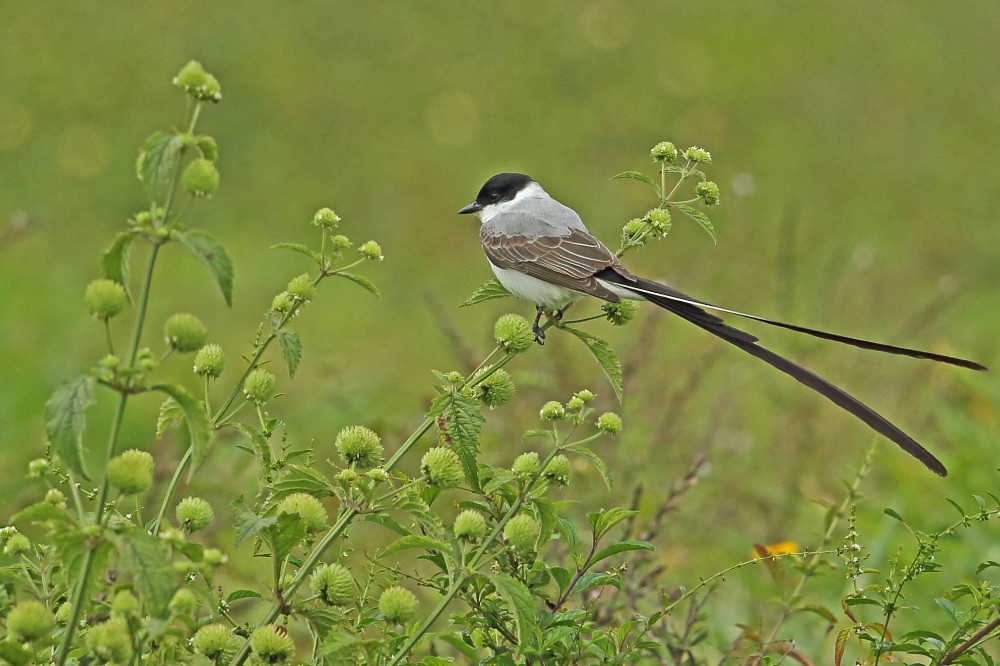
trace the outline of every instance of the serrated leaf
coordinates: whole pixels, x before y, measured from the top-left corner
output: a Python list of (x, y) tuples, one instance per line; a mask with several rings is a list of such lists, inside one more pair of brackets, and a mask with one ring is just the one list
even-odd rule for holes
[(300, 339), (296, 332), (288, 329), (277, 329), (277, 334), (282, 353), (288, 367), (290, 379), (294, 375), (301, 358), (301, 352), (302, 348)]
[(462, 303), (458, 307), (467, 307), (491, 299), (506, 297), (512, 295), (495, 277), (479, 286), (474, 293)]
[(270, 249), (283, 249), (292, 251), (303, 255), (309, 258), (318, 264), (323, 262), (319, 254), (310, 248), (302, 244), (286, 242), (271, 245)]
[(105, 277), (118, 283), (125, 289), (127, 295), (131, 299), (128, 282), (128, 259), (130, 244), (140, 235), (134, 230), (127, 230), (117, 234), (112, 244), (101, 256), (100, 260), (102, 272)]
[(277, 518), (273, 516), (267, 517), (262, 517), (255, 514), (248, 510), (244, 509), (236, 518), (237, 536), (234, 545), (238, 547), (248, 539), (257, 535), (261, 532), (269, 528), (277, 522)]
[(518, 640), (518, 645), (521, 652), (529, 651), (538, 642), (536, 638), (538, 634), (536, 609), (530, 591), (519, 581), (505, 574), (487, 576), (514, 617)]
[(141, 149), (136, 162), (136, 173), (139, 180), (146, 183), (151, 193), (155, 196), (158, 190), (172, 178), (183, 146), (183, 141), (179, 135), (158, 131), (149, 136)]
[(232, 592), (228, 595), (226, 600), (228, 604), (243, 599), (252, 598), (256, 599), (263, 598), (261, 594), (255, 591), (247, 589), (240, 589)]
[(478, 474), (479, 438), (484, 420), (478, 400), (461, 392), (454, 386), (449, 392), (434, 399), (429, 415), (434, 417), (443, 443), (451, 448), (457, 455), (462, 465), (466, 480), (475, 491), (480, 489)]
[(303, 465), (290, 465), (286, 464), (283, 468), (279, 477), (270, 484), (271, 493), (264, 504), (265, 511), (275, 506), (284, 498), (294, 493), (305, 493), (318, 498), (334, 494), (333, 488), (324, 476), (310, 467)]
[(601, 366), (609, 380), (619, 402), (622, 400), (622, 369), (620, 361), (611, 346), (604, 340), (581, 330), (566, 326), (561, 326), (560, 329), (569, 332), (586, 344), (591, 353)]
[(201, 403), (195, 399), (181, 386), (169, 384), (159, 383), (151, 386), (150, 390), (166, 393), (179, 405), (184, 414), (184, 418), (187, 423), (191, 446), (193, 450), (192, 463), (189, 474), (193, 474), (207, 454), (212, 432), (208, 417)]
[(156, 435), (157, 439), (161, 438), (164, 433), (170, 425), (183, 418), (184, 412), (178, 403), (172, 398), (167, 398), (161, 405), (159, 411), (156, 426)]
[(277, 516), (276, 522), (268, 528), (268, 535), (273, 551), (273, 555), (278, 561), (282, 561), (307, 535), (306, 523), (302, 516), (298, 514), (284, 513)]
[(85, 411), (94, 401), (95, 379), (87, 374), (67, 381), (58, 387), (46, 403), (44, 408), (46, 433), (53, 450), (70, 469), (84, 478), (90, 479), (84, 467), (83, 454), (83, 435), (86, 425)]
[[(322, 641), (317, 650), (316, 656), (320, 658), (325, 666), (347, 666), (362, 662), (357, 658), (363, 645), (359, 637), (343, 627), (337, 626), (331, 626)], [(313, 625), (313, 617), (307, 616)]]
[(147, 612), (154, 618), (166, 617), (168, 604), (176, 588), (172, 566), (164, 547), (158, 539), (140, 531), (130, 531), (119, 536), (115, 543), (125, 568), (132, 571), (136, 588)]
[(558, 518), (555, 507), (551, 500), (544, 497), (539, 497), (532, 500), (539, 523), (539, 535), (537, 544), (539, 548), (551, 540), (553, 532), (556, 528), (557, 517)]
[(649, 543), (645, 541), (635, 540), (627, 540), (614, 543), (598, 551), (591, 560), (592, 565), (604, 559), (623, 552), (640, 551), (653, 551), (654, 547)]
[(614, 176), (610, 179), (629, 179), (638, 181), (646, 184), (651, 187), (658, 196), (662, 196), (659, 184), (643, 172), (635, 171), (625, 171)]
[(204, 231), (197, 229), (183, 231), (175, 230), (171, 232), (171, 237), (181, 242), (187, 250), (210, 270), (223, 295), (227, 305), (232, 305), (232, 296), (234, 272), (232, 261), (221, 244)]
[(272, 452), (269, 444), (266, 438), (257, 430), (243, 423), (234, 423), (233, 426), (248, 438), (254, 446), (258, 460), (258, 464), (262, 475), (267, 473), (270, 469), (272, 464)]
[(331, 275), (342, 277), (353, 282), (369, 291), (378, 298), (381, 299), (380, 293), (377, 287), (369, 280), (363, 276), (342, 271), (336, 271)]
[(441, 541), (426, 536), (415, 534), (411, 534), (395, 541), (381, 551), (377, 557), (380, 559), (394, 553), (409, 549), (418, 549), (435, 550), (444, 552), (448, 552), (448, 545)]
[(638, 514), (638, 511), (623, 509), (619, 507), (613, 507), (611, 509), (588, 513), (587, 516), (589, 522), (596, 537), (601, 538), (613, 527), (621, 522)]
[(835, 666), (841, 666), (842, 661), (850, 635), (853, 628), (849, 626), (843, 628), (837, 635), (835, 642)]
[(602, 478), (606, 486), (610, 491), (614, 486), (614, 480), (610, 471), (602, 459), (594, 452), (582, 446), (575, 446), (571, 450), (587, 458), (598, 471)]
[(442, 519), (436, 512), (432, 511), (426, 503), (418, 497), (411, 496), (403, 500), (397, 500), (396, 504), (396, 508), (412, 515), (421, 525), (424, 532), (432, 537), (439, 538), (443, 538), (445, 531), (444, 525)]
[(25, 522), (42, 522), (50, 520), (61, 519), (66, 518), (66, 510), (64, 507), (51, 504), (43, 501), (24, 508), (10, 517), (9, 521), (11, 524)]
[(717, 235), (712, 224), (707, 216), (702, 212), (686, 204), (670, 202), (670, 206), (680, 211), (698, 223), (710, 236), (715, 244), (717, 242)]

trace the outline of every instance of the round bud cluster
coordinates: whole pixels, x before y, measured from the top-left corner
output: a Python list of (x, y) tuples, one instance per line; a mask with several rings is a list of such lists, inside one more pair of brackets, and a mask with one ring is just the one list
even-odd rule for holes
[(453, 527), (453, 531), (456, 538), (463, 541), (476, 542), (485, 537), (487, 526), (482, 514), (474, 510), (468, 509), (459, 513), (454, 522)]
[(379, 467), (369, 470), (367, 473), (368, 478), (378, 483), (383, 483), (389, 480), (389, 475), (383, 468)]
[(310, 581), (310, 589), (326, 604), (332, 606), (343, 606), (348, 604), (353, 600), (356, 590), (355, 582), (349, 570), (340, 564), (323, 564), (316, 569)]
[(705, 181), (697, 184), (695, 188), (695, 192), (705, 205), (712, 206), (719, 204), (720, 200), (720, 191), (718, 185), (712, 181)]
[(684, 151), (684, 157), (690, 161), (699, 163), (708, 164), (712, 162), (711, 154), (708, 151), (696, 146), (692, 146)]
[(530, 476), (536, 474), (540, 471), (541, 466), (539, 454), (533, 451), (529, 451), (521, 454), (516, 458), (512, 466), (512, 470), (516, 476)]
[(648, 224), (652, 236), (657, 237), (665, 236), (670, 230), (672, 225), (670, 213), (666, 210), (660, 207), (649, 210), (643, 220)]
[(382, 261), (384, 258), (379, 244), (372, 240), (370, 240), (365, 242), (358, 247), (358, 252), (366, 259), (376, 261)]
[(345, 464), (350, 465), (362, 470), (367, 470), (382, 464), (384, 449), (377, 434), (370, 429), (362, 426), (349, 426), (340, 431), (335, 440), (335, 446)]
[(189, 533), (199, 531), (207, 527), (214, 519), (214, 511), (211, 505), (205, 499), (198, 497), (188, 497), (178, 503), (175, 510), (176, 519), (183, 529)]
[(127, 663), (131, 654), (131, 648), (129, 640), (130, 633), (127, 629), (125, 622), (117, 617), (103, 623), (95, 625), (88, 630), (85, 639), (86, 644), (91, 653), (98, 658), (99, 663)]
[(50, 463), (48, 459), (44, 458), (38, 458), (30, 461), (29, 464), (29, 478), (39, 478), (47, 473), (50, 469)]
[(111, 604), (111, 610), (114, 615), (122, 617), (133, 615), (138, 611), (139, 605), (138, 599), (128, 590), (121, 590), (114, 597)]
[(31, 543), (28, 537), (20, 533), (15, 533), (7, 539), (3, 549), (4, 554), (12, 556), (16, 556), (27, 553), (31, 550)]
[(619, 326), (626, 324), (634, 318), (639, 308), (639, 302), (631, 300), (623, 300), (617, 303), (605, 302), (602, 307), (605, 317), (612, 325)]
[(318, 210), (313, 217), (312, 224), (315, 226), (330, 230), (336, 229), (341, 219), (332, 209), (325, 207)]
[(192, 645), (195, 651), (209, 659), (217, 662), (230, 656), (235, 651), (237, 639), (229, 627), (219, 623), (204, 626), (197, 631), (192, 640)]
[(41, 601), (29, 600), (18, 603), (7, 615), (7, 630), (12, 637), (19, 640), (32, 641), (49, 636), (54, 622), (52, 614)]
[(214, 343), (210, 343), (200, 348), (195, 356), (193, 367), (194, 372), (198, 375), (214, 379), (218, 378), (221, 374), (224, 367), (225, 355), (220, 345)]
[(565, 417), (565, 409), (563, 405), (557, 401), (549, 401), (542, 406), (539, 413), (541, 420), (553, 421), (561, 419)]
[(551, 482), (561, 486), (567, 486), (571, 477), (572, 471), (570, 462), (566, 456), (560, 454), (554, 457), (546, 467), (543, 473), (543, 477)]
[(181, 587), (175, 592), (168, 605), (169, 610), (178, 615), (193, 615), (198, 605), (196, 596), (188, 587)]
[(279, 315), (284, 315), (291, 312), (295, 305), (295, 299), (286, 291), (282, 291), (273, 298), (271, 306), (271, 311)]
[(583, 401), (584, 403), (588, 403), (594, 400), (596, 396), (593, 392), (588, 389), (584, 389), (574, 394), (574, 397), (576, 397)]
[(280, 663), (290, 659), (294, 654), (294, 642), (285, 628), (277, 625), (270, 624), (256, 628), (251, 636), (251, 648), (263, 664), (271, 664)]
[(143, 372), (149, 372), (155, 369), (160, 364), (149, 347), (144, 347), (139, 350), (136, 357), (136, 366)]
[(409, 620), (415, 613), (417, 606), (417, 599), (411, 591), (399, 586), (393, 586), (384, 590), (379, 599), (379, 609), (388, 623), (393, 624), (402, 624)]
[(181, 180), (184, 189), (191, 194), (198, 197), (209, 197), (217, 191), (220, 181), (219, 172), (214, 162), (204, 158), (198, 158), (191, 161), (185, 169), (182, 175)]
[(674, 144), (670, 142), (664, 141), (655, 145), (650, 152), (655, 162), (664, 162), (671, 163), (675, 161), (677, 156), (677, 150)]
[(183, 67), (174, 78), (173, 83), (184, 90), (195, 99), (202, 101), (220, 102), (222, 98), (220, 84), (214, 76), (206, 72), (199, 62), (192, 60)]
[[(502, 368), (496, 370), (474, 387), (474, 393), (478, 400), (491, 409), (495, 409), (509, 401), (515, 392), (515, 387), (508, 372)], [(488, 370), (484, 369), (479, 374)]]
[(121, 312), (127, 303), (127, 295), (122, 285), (112, 280), (104, 279), (98, 279), (89, 283), (85, 291), (84, 300), (92, 316), (100, 320), (108, 320)]
[(315, 293), (315, 286), (311, 277), (307, 274), (303, 274), (292, 279), (288, 284), (286, 288), (287, 293), (294, 299), (298, 301), (307, 302), (312, 300)]
[(326, 510), (317, 498), (307, 493), (294, 493), (287, 496), (278, 504), (277, 511), (279, 515), (284, 514), (297, 515), (301, 517), (308, 532), (316, 532), (326, 528), (327, 516)]
[(45, 503), (55, 506), (65, 506), (66, 496), (59, 489), (52, 488), (47, 491), (44, 499)]
[(503, 532), (504, 539), (517, 551), (526, 552), (533, 549), (539, 535), (539, 527), (537, 521), (531, 516), (527, 514), (518, 514), (512, 518), (505, 526)]
[(203, 158), (212, 161), (218, 160), (218, 145), (215, 139), (210, 136), (199, 136), (196, 141), (196, 145)]
[(428, 450), (421, 459), (421, 471), (427, 478), (430, 485), (442, 488), (449, 488), (457, 486), (464, 477), (460, 460), (452, 449), (444, 447), (435, 447)]
[(520, 353), (528, 349), (534, 340), (534, 335), (531, 326), (525, 318), (515, 314), (505, 314), (498, 319), (494, 328), (494, 333), (497, 344), (507, 353)]
[(359, 483), (361, 478), (357, 471), (350, 468), (340, 470), (335, 476), (335, 479), (345, 487), (351, 487)]
[(219, 566), (226, 563), (229, 557), (222, 553), (222, 551), (216, 548), (206, 548), (203, 552), (202, 561), (209, 566)]
[(273, 398), (276, 392), (275, 388), (276, 380), (275, 376), (269, 371), (263, 368), (257, 368), (248, 375), (244, 383), (243, 391), (247, 399), (258, 406), (266, 403)]
[(621, 417), (612, 412), (606, 412), (599, 417), (596, 423), (598, 429), (601, 431), (610, 435), (616, 435), (621, 432), (623, 426)]
[(107, 480), (111, 486), (126, 494), (138, 494), (149, 488), (152, 483), (152, 477), (154, 461), (150, 454), (136, 449), (126, 451), (110, 460), (106, 470)]
[(164, 333), (167, 344), (173, 349), (181, 353), (195, 352), (204, 346), (207, 333), (205, 326), (197, 317), (189, 313), (179, 313), (169, 317), (164, 326)]

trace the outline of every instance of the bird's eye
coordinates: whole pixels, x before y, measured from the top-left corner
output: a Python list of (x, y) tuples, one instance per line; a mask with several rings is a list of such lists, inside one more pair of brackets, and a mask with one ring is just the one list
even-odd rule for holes
[(496, 192), (490, 194), (490, 200), (494, 202), (498, 201), (500, 198), (500, 194)]

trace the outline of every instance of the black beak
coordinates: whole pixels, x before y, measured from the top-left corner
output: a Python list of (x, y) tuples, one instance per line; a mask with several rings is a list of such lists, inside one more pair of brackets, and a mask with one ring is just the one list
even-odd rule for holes
[(469, 214), (478, 212), (482, 210), (483, 206), (476, 202), (474, 202), (462, 208), (457, 214)]

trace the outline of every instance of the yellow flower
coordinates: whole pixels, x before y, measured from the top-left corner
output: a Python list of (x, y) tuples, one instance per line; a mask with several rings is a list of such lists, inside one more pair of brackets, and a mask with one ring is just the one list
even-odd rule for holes
[(779, 555), (791, 554), (800, 552), (801, 548), (799, 544), (793, 541), (783, 541), (774, 544), (770, 544), (762, 546), (757, 544), (752, 551), (752, 555), (754, 559), (759, 559), (763, 557)]

